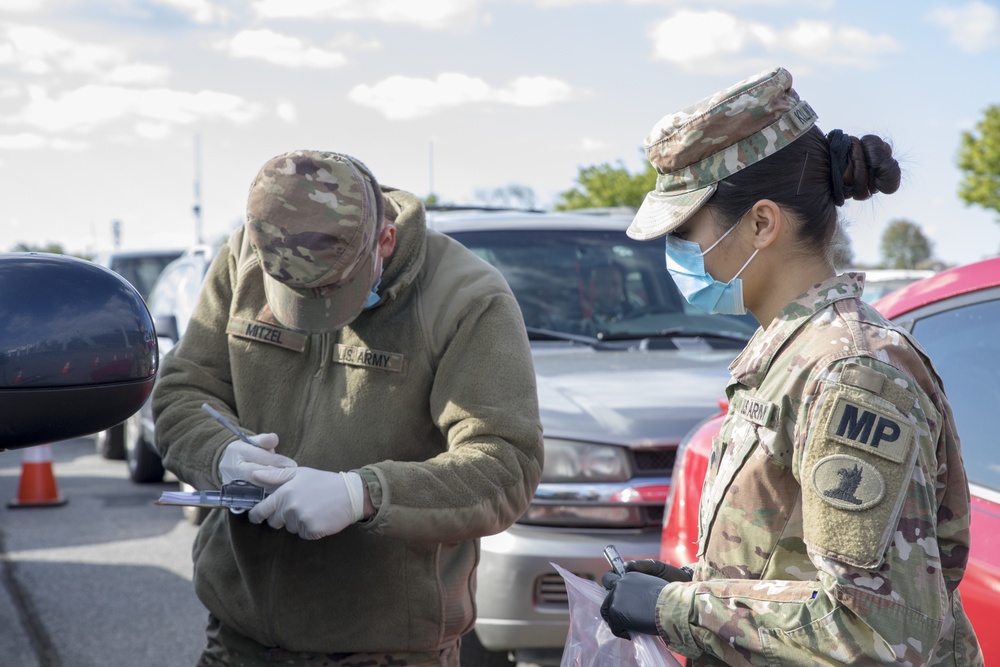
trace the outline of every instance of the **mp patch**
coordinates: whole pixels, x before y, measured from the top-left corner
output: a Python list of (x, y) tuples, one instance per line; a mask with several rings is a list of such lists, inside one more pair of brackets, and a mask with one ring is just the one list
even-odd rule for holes
[(912, 441), (913, 427), (909, 422), (869, 404), (856, 402), (840, 396), (827, 427), (827, 438), (899, 463), (906, 458)]
[(811, 481), (815, 492), (822, 500), (840, 509), (858, 511), (869, 509), (882, 501), (886, 492), (886, 483), (881, 473), (872, 465), (856, 457), (845, 455), (830, 455), (819, 460), (813, 467), (811, 473)]

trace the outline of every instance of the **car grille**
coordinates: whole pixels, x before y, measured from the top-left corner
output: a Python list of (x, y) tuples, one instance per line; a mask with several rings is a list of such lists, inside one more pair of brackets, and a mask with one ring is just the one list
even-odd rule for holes
[[(676, 455), (676, 447), (669, 448), (647, 449), (637, 449), (629, 450), (632, 458), (634, 479), (654, 477), (671, 477)], [(664, 508), (662, 504), (643, 508), (646, 519), (645, 526), (652, 528), (658, 528), (662, 526), (664, 515)]]
[[(564, 608), (568, 606), (568, 596), (564, 580), (557, 572), (540, 576), (535, 580), (534, 595), (535, 606), (547, 606)], [(593, 580), (590, 574), (573, 573), (584, 579)]]
[(666, 476), (671, 475), (676, 455), (676, 448), (672, 447), (668, 449), (649, 449), (631, 450), (634, 474), (637, 477)]

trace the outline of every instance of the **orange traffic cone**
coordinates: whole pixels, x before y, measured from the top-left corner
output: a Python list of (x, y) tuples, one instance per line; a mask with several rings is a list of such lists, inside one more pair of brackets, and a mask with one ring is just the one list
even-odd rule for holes
[(64, 505), (67, 501), (59, 493), (52, 467), (50, 445), (44, 444), (26, 448), (24, 452), (17, 497), (8, 503), (8, 508), (43, 507)]

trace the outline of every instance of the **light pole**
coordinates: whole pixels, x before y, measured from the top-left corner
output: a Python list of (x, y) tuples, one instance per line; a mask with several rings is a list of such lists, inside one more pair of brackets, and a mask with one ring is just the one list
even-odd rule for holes
[(194, 200), (192, 207), (192, 211), (195, 222), (195, 237), (197, 245), (203, 243), (202, 224), (201, 189), (201, 159), (200, 134), (196, 134), (194, 141), (194, 161), (195, 159), (194, 171), (195, 175), (193, 188)]

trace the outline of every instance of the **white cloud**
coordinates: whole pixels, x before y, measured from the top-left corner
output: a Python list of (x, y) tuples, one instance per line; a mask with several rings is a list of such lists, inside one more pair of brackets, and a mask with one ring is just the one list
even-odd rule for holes
[(975, 0), (961, 7), (940, 7), (931, 12), (928, 17), (931, 22), (947, 30), (951, 41), (964, 51), (971, 54), (990, 50), (1000, 46), (1000, 11), (996, 7)]
[(105, 45), (84, 43), (68, 39), (53, 31), (39, 27), (23, 25), (5, 25), (0, 32), (0, 64), (9, 65), (23, 72), (31, 74), (44, 74), (54, 70), (60, 70), (70, 72), (99, 73), (107, 68), (123, 64), (126, 59), (125, 54), (119, 49)]
[(480, 0), (259, 0), (252, 6), (259, 16), (266, 19), (275, 18), (344, 21), (370, 21), (409, 24), (428, 29), (446, 29), (467, 26), (474, 22)]
[(138, 136), (148, 139), (157, 140), (163, 139), (170, 135), (170, 128), (169, 124), (161, 122), (140, 122), (135, 125), (135, 131)]
[(740, 51), (750, 36), (749, 22), (745, 22), (732, 15), (716, 10), (702, 12), (682, 10), (667, 19), (657, 22), (650, 32), (656, 58), (683, 65), (688, 62), (695, 62)]
[(806, 60), (863, 67), (870, 66), (875, 58), (883, 54), (899, 51), (899, 44), (887, 34), (873, 34), (851, 26), (842, 27), (828, 22), (798, 19), (790, 28), (782, 29), (760, 22), (749, 21), (719, 10), (698, 11), (680, 10), (668, 18), (657, 22), (650, 31), (654, 59), (665, 60), (685, 70), (719, 74), (746, 69), (746, 61), (732, 56), (757, 57), (768, 56), (760, 62), (770, 62), (790, 54)]
[(97, 127), (133, 118), (140, 122), (155, 122), (185, 124), (201, 119), (219, 118), (239, 123), (251, 120), (260, 114), (260, 109), (237, 96), (211, 91), (192, 93), (162, 88), (140, 90), (118, 86), (98, 85), (87, 85), (52, 98), (47, 91), (38, 86), (30, 86), (28, 90), (29, 102), (16, 116), (3, 118), (4, 122), (22, 124), (53, 132), (72, 131), (88, 131)]
[(46, 4), (46, 0), (0, 0), (0, 11), (28, 13), (36, 11), (40, 9)]
[(58, 150), (83, 150), (89, 146), (86, 142), (47, 137), (36, 133), (23, 132), (13, 135), (0, 135), (0, 150), (33, 150), (43, 148), (52, 148)]
[(442, 109), (475, 103), (494, 102), (518, 106), (542, 106), (559, 102), (570, 98), (573, 93), (572, 87), (563, 81), (547, 77), (519, 77), (505, 87), (495, 89), (481, 79), (458, 73), (441, 73), (435, 80), (406, 77), (399, 75), (389, 77), (373, 85), (358, 85), (349, 92), (349, 99), (358, 104), (374, 108), (390, 119), (406, 119), (429, 115)]
[(215, 7), (207, 0), (153, 0), (159, 4), (168, 6), (191, 18), (195, 22), (201, 24), (207, 24), (224, 18), (228, 15), (225, 10)]
[(539, 76), (532, 77), (520, 77), (514, 80), (505, 88), (495, 91), (495, 99), (500, 102), (517, 106), (526, 106), (530, 107), (545, 106), (563, 101), (570, 98), (573, 91), (571, 86), (563, 81), (549, 77)]
[[(770, 7), (793, 6), (798, 12), (804, 9), (823, 10), (828, 10), (835, 6), (837, 0), (715, 0), (713, 4), (728, 7), (751, 7), (755, 8)], [(518, 0), (522, 3), (535, 5), (543, 8), (564, 7), (609, 3), (613, 0)], [(684, 0), (625, 0), (625, 4), (632, 5), (655, 5), (671, 7), (679, 7), (685, 4)]]
[(131, 85), (162, 85), (170, 78), (171, 71), (165, 67), (154, 65), (138, 63), (132, 63), (114, 67), (103, 77), (103, 81), (110, 84)]
[(585, 137), (581, 141), (580, 148), (585, 151), (596, 151), (604, 149), (609, 145), (606, 142)]
[(276, 115), (282, 120), (288, 123), (294, 123), (298, 118), (298, 114), (296, 106), (291, 102), (287, 100), (281, 100), (276, 107)]
[(234, 57), (258, 59), (280, 66), (299, 68), (299, 67), (323, 69), (339, 67), (346, 63), (347, 59), (342, 53), (324, 50), (307, 44), (298, 38), (285, 35), (266, 29), (240, 31), (230, 40), (218, 43), (216, 47)]
[(330, 39), (328, 43), (330, 47), (338, 49), (360, 51), (364, 51), (377, 50), (382, 48), (382, 44), (380, 40), (372, 37), (365, 37), (349, 32), (347, 33), (342, 33)]
[(6, 65), (28, 75), (42, 75), (58, 72), (86, 75), (107, 83), (152, 85), (165, 83), (171, 73), (169, 69), (162, 66), (129, 61), (127, 53), (119, 48), (105, 44), (89, 43), (71, 39), (51, 30), (35, 26), (9, 24), (0, 28), (0, 65)]

